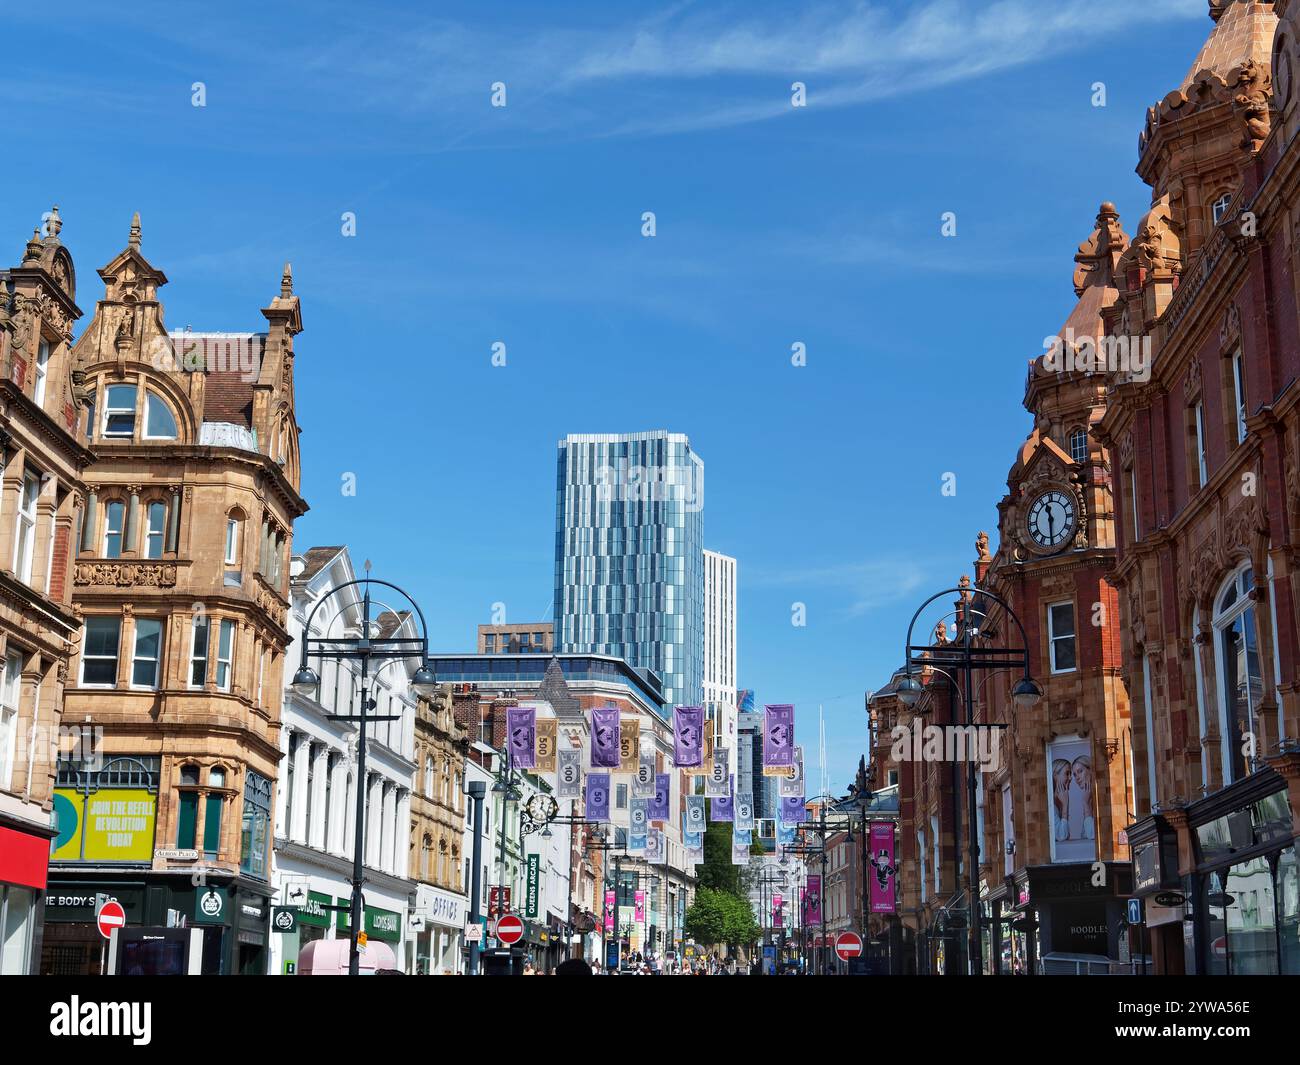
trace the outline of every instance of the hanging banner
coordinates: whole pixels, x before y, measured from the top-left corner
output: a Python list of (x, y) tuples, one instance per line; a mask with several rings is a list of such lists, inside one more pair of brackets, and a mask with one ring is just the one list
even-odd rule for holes
[(589, 773), (586, 782), (586, 819), (594, 821), (610, 821), (609, 803), (610, 797), (610, 773)]
[(525, 917), (535, 920), (538, 916), (539, 902), (540, 855), (536, 853), (527, 855), (527, 865), (525, 895)]
[(703, 864), (704, 857), (703, 847), (701, 843), (700, 847), (688, 848), (686, 858), (689, 863), (695, 866)]
[(794, 732), (794, 705), (781, 704), (764, 706), (763, 763), (765, 775), (785, 775), (785, 772), (769, 772), (769, 770), (780, 770), (787, 771), (793, 766)]
[(710, 822), (732, 822), (734, 818), (734, 804), (730, 795), (710, 798)]
[(678, 706), (674, 711), (674, 763), (679, 768), (700, 767), (703, 760), (704, 721), (704, 711), (702, 707)]
[(735, 822), (735, 829), (750, 832), (755, 828), (753, 793), (738, 793), (734, 798), (733, 806)]
[(604, 911), (604, 928), (607, 933), (614, 931), (615, 925), (615, 892), (612, 890), (606, 890), (605, 894)]
[(557, 798), (578, 799), (582, 797), (581, 751), (567, 749), (557, 751)]
[(687, 831), (683, 833), (683, 844), (687, 850), (692, 850), (703, 846), (703, 833)]
[(806, 906), (806, 925), (818, 925), (822, 924), (821, 899), (821, 876), (817, 875), (808, 875), (805, 900)]
[(874, 873), (870, 882), (870, 909), (872, 913), (891, 914), (896, 912), (895, 878), (897, 871), (895, 860), (895, 831), (893, 822), (871, 822), (868, 845), (871, 865)]
[(552, 774), (557, 772), (557, 755), (558, 721), (553, 718), (539, 718), (536, 723), (536, 754), (535, 769), (541, 773)]
[(636, 774), (639, 768), (640, 750), (640, 718), (629, 718), (621, 722), (619, 742), (620, 759), (619, 772)]
[(778, 929), (783, 928), (783, 896), (779, 893), (773, 895), (772, 902), (772, 926)]
[(733, 844), (743, 844), (747, 847), (751, 847), (753, 843), (752, 830), (742, 830), (737, 827), (733, 827)]
[(619, 769), (620, 763), (620, 716), (618, 708), (592, 708), (590, 735), (591, 750), (590, 761), (591, 768)]
[(705, 727), (702, 760), (701, 765), (694, 768), (692, 775), (707, 776), (713, 763), (715, 742), (712, 727)]
[(632, 794), (638, 798), (652, 798), (654, 793), (655, 763), (655, 756), (653, 752), (644, 752), (640, 755), (636, 774), (633, 781)]
[(656, 774), (654, 793), (649, 805), (648, 816), (652, 822), (667, 822), (670, 817), (671, 774)]
[[(638, 849), (645, 847), (645, 837), (649, 827), (649, 820), (648, 812), (650, 800), (642, 798), (632, 798), (630, 802), (629, 819), (629, 838), (638, 836), (642, 839)], [(629, 843), (629, 849), (633, 848), (635, 844)]]
[(737, 842), (733, 838), (732, 851), (732, 865), (743, 866), (748, 864), (750, 856), (750, 847), (748, 844)]
[(705, 795), (711, 798), (722, 798), (730, 795), (731, 781), (729, 762), (729, 752), (727, 748), (716, 748), (713, 753), (713, 759), (710, 771), (705, 782)]
[(645, 920), (645, 894), (643, 890), (637, 890), (634, 894), (634, 902), (635, 906), (634, 913), (634, 919), (637, 924), (643, 924)]
[(648, 863), (662, 865), (666, 863), (667, 859), (665, 834), (662, 830), (651, 827), (647, 834), (647, 842), (645, 859)]
[(529, 707), (507, 707), (507, 737), (509, 754), (512, 766), (519, 769), (534, 769), (536, 765), (536, 709)]
[(792, 825), (796, 825), (806, 820), (805, 800), (803, 796), (789, 797), (783, 795), (780, 799), (780, 811), (779, 816), (782, 823)]
[(702, 834), (706, 827), (706, 797), (702, 795), (690, 795), (685, 797), (684, 804), (684, 833), (689, 834)]
[(804, 796), (803, 747), (797, 745), (794, 750), (794, 759), (788, 775), (780, 778), (778, 788), (781, 797)]
[(777, 843), (782, 846), (793, 845), (796, 841), (796, 828), (794, 824), (788, 824), (782, 821), (778, 820), (777, 827)]

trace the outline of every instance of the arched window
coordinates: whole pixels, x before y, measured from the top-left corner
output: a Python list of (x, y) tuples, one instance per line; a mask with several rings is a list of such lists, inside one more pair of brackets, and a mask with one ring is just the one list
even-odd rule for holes
[(1236, 781), (1254, 770), (1242, 751), (1248, 734), (1257, 745), (1259, 738), (1257, 716), (1263, 688), (1257, 637), (1253, 569), (1246, 563), (1229, 578), (1215, 602), (1213, 623), (1219, 682), (1220, 728), (1222, 737), (1225, 780)]
[(103, 558), (120, 558), (122, 553), (125, 510), (125, 504), (121, 501), (116, 500), (105, 503), (105, 520)]
[(1212, 216), (1213, 222), (1216, 226), (1223, 218), (1231, 204), (1232, 198), (1229, 193), (1224, 193), (1215, 200), (1212, 205)]
[(152, 501), (147, 505), (146, 557), (152, 559), (162, 559), (166, 537), (167, 515), (167, 504), (161, 501)]
[(146, 415), (144, 439), (176, 439), (178, 435), (177, 423), (171, 410), (161, 397), (151, 392), (146, 392)]
[(1088, 454), (1087, 432), (1081, 428), (1075, 428), (1069, 434), (1068, 441), (1070, 458), (1075, 462), (1082, 462), (1086, 461)]
[(239, 554), (241, 548), (242, 520), (242, 512), (233, 509), (228, 515), (225, 530), (224, 561), (227, 566), (234, 566), (238, 564)]

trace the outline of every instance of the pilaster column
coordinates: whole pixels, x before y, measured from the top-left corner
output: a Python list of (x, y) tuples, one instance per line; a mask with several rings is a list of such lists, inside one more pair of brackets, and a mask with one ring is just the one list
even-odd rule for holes
[(300, 735), (294, 755), (294, 789), (292, 805), (292, 822), (289, 828), (289, 838), (294, 841), (305, 842), (307, 793), (308, 760), (310, 756), (311, 741), (306, 733)]
[(90, 490), (88, 494), (82, 521), (82, 529), (80, 549), (86, 553), (93, 553), (94, 549), (98, 515), (97, 502), (97, 490)]
[(282, 756), (278, 771), (279, 779), (276, 790), (276, 801), (275, 816), (276, 836), (280, 838), (289, 838), (290, 827), (286, 822), (286, 815), (289, 808), (289, 796), (287, 784), (287, 771), (292, 743), (292, 738), (298, 731), (291, 726), (285, 724), (280, 731), (280, 749)]
[(326, 800), (328, 765), (328, 748), (324, 743), (314, 746), (312, 757), (314, 764), (314, 794), (310, 798), (312, 814), (311, 823), (311, 838), (307, 839), (307, 845), (322, 850), (326, 847), (325, 833), (326, 817)]

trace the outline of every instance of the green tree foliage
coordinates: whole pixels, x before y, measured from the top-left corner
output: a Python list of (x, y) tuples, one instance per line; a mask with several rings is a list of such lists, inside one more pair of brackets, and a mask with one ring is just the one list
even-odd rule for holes
[(693, 903), (686, 913), (684, 928), (687, 936), (706, 946), (711, 946), (726, 942), (728, 899), (733, 897), (709, 887), (699, 886)]
[(708, 824), (703, 838), (704, 862), (697, 869), (699, 886), (734, 895), (741, 894), (738, 867), (732, 864), (732, 824), (723, 822)]

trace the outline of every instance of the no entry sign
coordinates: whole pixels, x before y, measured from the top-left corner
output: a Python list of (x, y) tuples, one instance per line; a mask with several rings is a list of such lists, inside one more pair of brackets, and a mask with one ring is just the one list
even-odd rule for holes
[(855, 932), (843, 932), (835, 939), (835, 953), (842, 961), (848, 961), (861, 955), (863, 948), (862, 938)]
[(102, 906), (96, 916), (96, 921), (99, 932), (106, 939), (110, 939), (112, 930), (116, 928), (122, 928), (125, 924), (125, 911), (121, 904), (114, 900), (108, 900)]
[(512, 945), (522, 939), (524, 932), (524, 927), (521, 919), (512, 914), (507, 914), (498, 920), (496, 934), (498, 939), (507, 946)]

